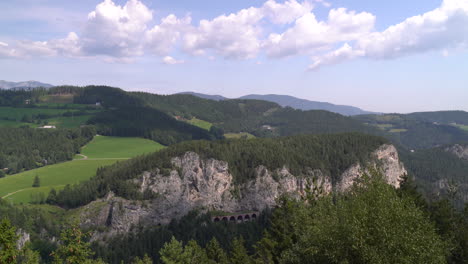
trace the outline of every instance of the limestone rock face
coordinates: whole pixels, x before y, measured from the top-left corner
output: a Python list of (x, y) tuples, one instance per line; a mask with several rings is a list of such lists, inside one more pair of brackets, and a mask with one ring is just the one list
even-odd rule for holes
[(18, 229), (16, 233), (17, 237), (18, 235), (17, 245), (16, 245), (18, 250), (22, 250), (26, 244), (27, 243), (30, 241), (30, 234), (21, 229)]
[(168, 224), (172, 219), (182, 217), (192, 210), (197, 209), (204, 211), (214, 210), (227, 212), (260, 211), (268, 207), (274, 207), (278, 198), (284, 194), (299, 197), (305, 195), (307, 189), (320, 188), (324, 194), (334, 191), (346, 192), (364, 172), (362, 168), (372, 166), (382, 171), (388, 183), (398, 188), (400, 178), (406, 171), (398, 156), (397, 150), (391, 145), (383, 145), (374, 152), (372, 161), (366, 165), (354, 164), (341, 175), (339, 182), (332, 183), (332, 177), (319, 170), (310, 169), (307, 173), (307, 177), (300, 175), (293, 175), (286, 167), (274, 169), (263, 166), (257, 166), (254, 178), (246, 183), (235, 185), (227, 162), (213, 159), (201, 159), (197, 153), (188, 152), (179, 157), (175, 157), (171, 160), (173, 165), (176, 169), (171, 171), (169, 175), (163, 175), (159, 169), (143, 173), (140, 178), (134, 181), (140, 186), (140, 192), (152, 192), (156, 198), (148, 201), (132, 201), (110, 195), (104, 199), (93, 202), (85, 207), (81, 215), (83, 225), (91, 227), (106, 227), (108, 234), (112, 234), (130, 231), (132, 226), (139, 224), (148, 225)]
[(462, 159), (468, 160), (468, 145), (464, 145), (456, 144), (452, 146), (446, 148), (445, 151), (455, 154), (457, 156)]

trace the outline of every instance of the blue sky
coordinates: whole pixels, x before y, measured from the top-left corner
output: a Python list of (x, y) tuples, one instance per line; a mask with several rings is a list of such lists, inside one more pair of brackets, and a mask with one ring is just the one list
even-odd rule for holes
[(37, 80), (54, 84), (71, 84), (75, 85), (106, 84), (129, 90), (140, 90), (163, 94), (191, 91), (235, 97), (247, 94), (286, 94), (312, 100), (357, 106), (367, 110), (383, 112), (406, 112), (440, 110), (468, 110), (468, 0), (380, 1), (363, 0), (317, 1), (275, 0), (252, 1), (188, 0), (171, 1), (135, 0), (15, 0), (0, 2), (0, 79), (11, 81)]

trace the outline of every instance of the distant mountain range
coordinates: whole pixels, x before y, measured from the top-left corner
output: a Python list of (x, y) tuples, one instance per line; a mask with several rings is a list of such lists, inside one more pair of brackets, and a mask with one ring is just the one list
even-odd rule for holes
[(183, 92), (178, 94), (187, 94), (195, 96), (200, 98), (212, 100), (219, 101), (225, 100), (229, 100), (231, 98), (227, 98), (220, 95), (209, 95), (200, 93), (192, 92)]
[[(285, 95), (274, 95), (276, 94), (262, 95), (253, 94), (244, 96), (236, 99), (248, 99), (261, 100), (273, 102), (278, 104), (284, 107), (291, 107), (296, 109), (305, 110), (324, 110), (348, 116), (362, 115), (367, 114), (379, 114), (374, 112), (366, 111), (356, 107), (343, 105), (335, 105), (330, 103), (313, 101), (308, 100)], [(180, 94), (188, 94), (196, 96), (201, 98), (219, 101), (230, 99), (219, 95), (210, 95), (192, 92), (184, 92)]]
[(48, 88), (53, 87), (53, 85), (36, 81), (15, 82), (12, 82), (1, 80), (0, 81), (0, 89), (8, 89), (6, 90), (13, 89), (20, 89), (27, 90), (41, 87), (44, 88)]

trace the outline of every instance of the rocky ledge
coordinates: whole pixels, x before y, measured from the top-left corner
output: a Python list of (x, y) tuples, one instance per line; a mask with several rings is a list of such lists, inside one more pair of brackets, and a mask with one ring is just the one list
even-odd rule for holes
[(214, 210), (223, 212), (260, 211), (267, 207), (274, 207), (278, 198), (283, 194), (287, 194), (297, 197), (304, 195), (306, 188), (320, 187), (324, 194), (334, 191), (344, 192), (350, 188), (356, 180), (363, 175), (363, 168), (374, 167), (380, 170), (388, 183), (398, 188), (401, 176), (407, 173), (400, 160), (396, 148), (392, 145), (383, 145), (372, 153), (373, 159), (369, 164), (355, 164), (346, 170), (341, 176), (339, 182), (332, 183), (332, 177), (319, 170), (310, 169), (306, 177), (298, 175), (292, 175), (286, 167), (273, 169), (258, 165), (255, 178), (243, 184), (235, 185), (227, 162), (213, 159), (201, 159), (197, 153), (187, 152), (182, 156), (173, 158), (172, 163), (177, 169), (171, 171), (169, 175), (162, 175), (159, 169), (143, 173), (136, 182), (140, 187), (141, 192), (149, 191), (155, 194), (156, 198), (146, 201), (133, 201), (114, 196), (111, 192), (106, 198), (93, 202), (83, 208), (81, 215), (83, 226), (104, 229), (108, 235), (129, 231), (133, 225), (141, 224), (147, 226), (165, 224), (169, 223), (172, 219), (181, 217), (195, 209), (206, 211)]

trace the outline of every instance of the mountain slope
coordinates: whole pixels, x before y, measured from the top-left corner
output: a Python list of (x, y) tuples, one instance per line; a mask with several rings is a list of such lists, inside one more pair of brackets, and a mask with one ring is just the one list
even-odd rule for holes
[(49, 88), (53, 87), (53, 85), (36, 81), (15, 82), (7, 82), (9, 81), (0, 80), (0, 89), (14, 89), (27, 90), (41, 87), (44, 88)]
[[(279, 95), (273, 94), (265, 95), (252, 94), (236, 98), (242, 100), (260, 100), (277, 103), (279, 105), (283, 107), (291, 107), (295, 109), (302, 110), (323, 110), (336, 113), (347, 116), (361, 115), (368, 114), (376, 114), (373, 112), (366, 111), (356, 107), (343, 105), (335, 105), (330, 103), (324, 102), (311, 101), (286, 95)], [(228, 98), (224, 97), (220, 95), (209, 95), (200, 93), (192, 92), (184, 92), (178, 94), (186, 94), (195, 96), (200, 98), (218, 101), (231, 100)]]
[(292, 96), (271, 94), (267, 95), (262, 95), (252, 94), (250, 95), (243, 96), (238, 99), (250, 99), (263, 100), (267, 101), (274, 102), (284, 107), (291, 107), (296, 109), (305, 110), (324, 110), (348, 116), (367, 114), (371, 114), (373, 112), (366, 111), (356, 107), (343, 105), (335, 105), (330, 103), (324, 102), (311, 101), (304, 99), (297, 98)]
[(200, 93), (192, 92), (182, 92), (177, 94), (186, 94), (195, 96), (201, 98), (206, 99), (213, 100), (217, 101), (228, 100), (229, 98), (224, 97), (220, 95), (209, 95)]

